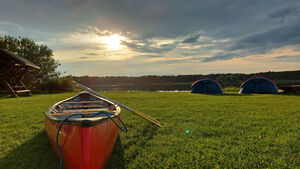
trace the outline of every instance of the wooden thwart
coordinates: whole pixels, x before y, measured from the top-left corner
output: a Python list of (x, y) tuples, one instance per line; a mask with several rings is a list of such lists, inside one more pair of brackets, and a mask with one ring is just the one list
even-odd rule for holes
[(102, 101), (68, 101), (66, 102), (61, 103), (64, 104), (82, 104), (95, 103), (105, 103)]
[(92, 112), (96, 112), (106, 110), (108, 110), (108, 108), (103, 108), (99, 109), (100, 108), (96, 109), (84, 109), (70, 110), (65, 110), (61, 111), (57, 110), (59, 111), (55, 113), (68, 113), (72, 112), (77, 113)]
[(63, 106), (58, 108), (58, 110), (65, 109), (71, 109), (86, 108), (99, 108), (108, 107), (106, 106), (105, 106), (97, 104), (94, 104), (90, 105), (86, 105), (72, 106)]
[[(58, 114), (51, 114), (54, 116), (67, 116), (72, 115), (77, 113), (60, 113)], [(81, 112), (81, 114), (89, 115), (97, 112)]]

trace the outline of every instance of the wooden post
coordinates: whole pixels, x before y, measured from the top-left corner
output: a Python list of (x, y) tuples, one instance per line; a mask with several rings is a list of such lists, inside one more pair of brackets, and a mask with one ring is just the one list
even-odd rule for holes
[(17, 95), (9, 84), (6, 80), (2, 80), (3, 82), (6, 86), (10, 92), (11, 93), (11, 97), (13, 97), (17, 98), (18, 96)]

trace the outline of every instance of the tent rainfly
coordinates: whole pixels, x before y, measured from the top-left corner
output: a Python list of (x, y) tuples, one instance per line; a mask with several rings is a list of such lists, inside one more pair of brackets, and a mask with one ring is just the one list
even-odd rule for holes
[(215, 80), (211, 78), (207, 77), (204, 77), (194, 82), (191, 86), (191, 93), (195, 93), (208, 94), (222, 94), (222, 89), (219, 83)]
[(18, 94), (24, 93), (26, 94), (30, 94), (30, 90), (27, 89), (27, 88), (22, 81), (23, 74), (22, 76), (18, 75), (16, 70), (24, 67), (23, 72), (27, 72), (28, 68), (40, 69), (40, 67), (36, 65), (24, 58), (20, 56), (10, 52), (2, 48), (0, 48), (0, 81), (8, 91), (11, 95), (13, 97), (18, 97)]
[(252, 77), (251, 77), (245, 81), (244, 81), (240, 87), (239, 94), (261, 93), (270, 94), (277, 94), (278, 92), (278, 88), (277, 86), (272, 80), (265, 77), (259, 76), (254, 76)]

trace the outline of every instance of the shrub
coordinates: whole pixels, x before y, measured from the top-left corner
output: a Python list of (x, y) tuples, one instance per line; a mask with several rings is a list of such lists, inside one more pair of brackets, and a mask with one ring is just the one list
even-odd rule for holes
[(43, 92), (69, 92), (73, 91), (75, 86), (74, 86), (72, 78), (69, 76), (65, 76), (67, 77), (61, 77), (50, 79), (41, 84), (41, 86), (39, 88), (40, 91)]

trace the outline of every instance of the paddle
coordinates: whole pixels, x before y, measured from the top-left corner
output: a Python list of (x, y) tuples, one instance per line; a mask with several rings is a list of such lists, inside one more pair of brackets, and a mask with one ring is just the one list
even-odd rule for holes
[(124, 108), (133, 113), (136, 115), (137, 115), (154, 124), (160, 127), (161, 127), (161, 125), (159, 121), (152, 117), (139, 111), (134, 110), (131, 108), (127, 106), (117, 102), (100, 94), (89, 88), (75, 81), (74, 81), (81, 89), (89, 92), (96, 95), (101, 97), (114, 103), (120, 106), (120, 107)]

